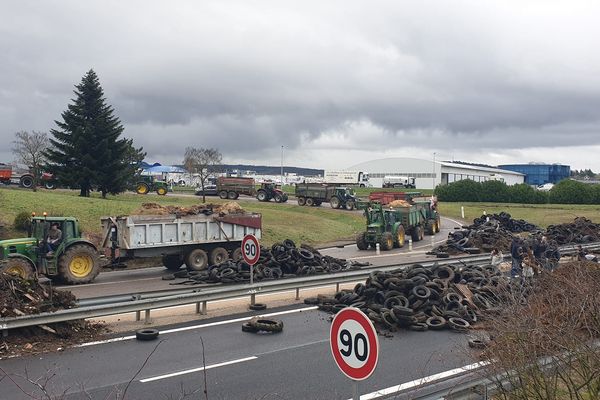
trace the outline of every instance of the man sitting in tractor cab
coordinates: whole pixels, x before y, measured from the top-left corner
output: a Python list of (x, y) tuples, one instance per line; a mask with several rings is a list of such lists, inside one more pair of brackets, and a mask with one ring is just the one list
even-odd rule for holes
[(58, 247), (62, 239), (62, 231), (59, 229), (60, 225), (58, 222), (53, 222), (47, 236), (46, 240), (47, 256), (52, 256), (54, 252)]

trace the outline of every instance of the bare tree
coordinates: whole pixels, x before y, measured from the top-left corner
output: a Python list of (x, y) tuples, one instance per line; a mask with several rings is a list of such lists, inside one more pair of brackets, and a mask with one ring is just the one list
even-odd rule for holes
[(204, 191), (205, 184), (209, 176), (219, 171), (222, 160), (222, 155), (217, 149), (209, 148), (202, 148), (186, 147), (183, 164), (185, 169), (191, 174), (198, 174), (203, 195), (203, 202), (206, 202)]
[(49, 140), (46, 133), (33, 131), (30, 133), (26, 131), (20, 131), (15, 133), (15, 139), (13, 142), (14, 147), (12, 149), (19, 162), (26, 165), (31, 171), (34, 177), (33, 190), (35, 191), (39, 183), (39, 179), (41, 175), (42, 166), (46, 160), (44, 153), (47, 149), (49, 145)]

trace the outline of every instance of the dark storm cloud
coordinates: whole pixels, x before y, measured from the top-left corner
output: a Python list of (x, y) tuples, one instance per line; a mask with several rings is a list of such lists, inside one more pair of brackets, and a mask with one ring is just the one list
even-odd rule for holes
[[(104, 2), (48, 1), (41, 3), (22, 2), (5, 5), (0, 20), (0, 50), (5, 57), (0, 66), (0, 139), (7, 144), (16, 130), (49, 130), (71, 99), (73, 86), (90, 67), (97, 70), (107, 97), (126, 127), (126, 134), (145, 148), (152, 160), (179, 162), (186, 146), (218, 147), (230, 161), (277, 162), (282, 145), (297, 159), (333, 163), (344, 159), (346, 151), (360, 151), (362, 157), (379, 158), (381, 149), (401, 152), (403, 148), (508, 152), (530, 148), (600, 144), (600, 90), (598, 46), (600, 31), (593, 16), (600, 11), (594, 2), (547, 3), (495, 2), (454, 2), (450, 7), (438, 2), (221, 2)], [(10, 159), (8, 146), (0, 149), (0, 160)]]

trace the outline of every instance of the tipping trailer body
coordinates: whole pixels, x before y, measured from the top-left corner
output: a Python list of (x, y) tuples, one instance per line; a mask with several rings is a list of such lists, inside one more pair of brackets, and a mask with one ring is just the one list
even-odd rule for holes
[(219, 177), (217, 180), (217, 192), (222, 199), (228, 198), (233, 200), (238, 198), (241, 195), (256, 196), (257, 192), (255, 179), (251, 178), (223, 177)]
[(227, 257), (236, 258), (234, 253), (240, 251), (241, 241), (245, 235), (250, 234), (261, 240), (262, 232), (262, 214), (252, 213), (230, 214), (222, 216), (216, 214), (208, 215), (201, 214), (184, 216), (170, 215), (134, 215), (102, 218), (104, 236), (103, 247), (111, 249), (112, 258), (126, 259), (163, 256), (163, 262), (168, 269), (178, 269), (183, 262), (190, 270), (200, 270), (206, 268), (209, 262), (215, 264), (224, 261)]

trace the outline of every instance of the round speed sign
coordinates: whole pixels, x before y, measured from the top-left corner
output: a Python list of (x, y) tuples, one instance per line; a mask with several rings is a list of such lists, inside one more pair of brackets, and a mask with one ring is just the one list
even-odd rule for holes
[(330, 345), (333, 357), (340, 370), (347, 376), (352, 379), (357, 381), (367, 379), (374, 371), (378, 361), (378, 353), (379, 347), (377, 334), (372, 323), (366, 315), (357, 308), (349, 307), (338, 312), (332, 322), (330, 333)]
[(260, 257), (260, 247), (258, 239), (252, 234), (244, 235), (241, 246), (242, 254), (244, 261), (250, 265), (255, 265)]

